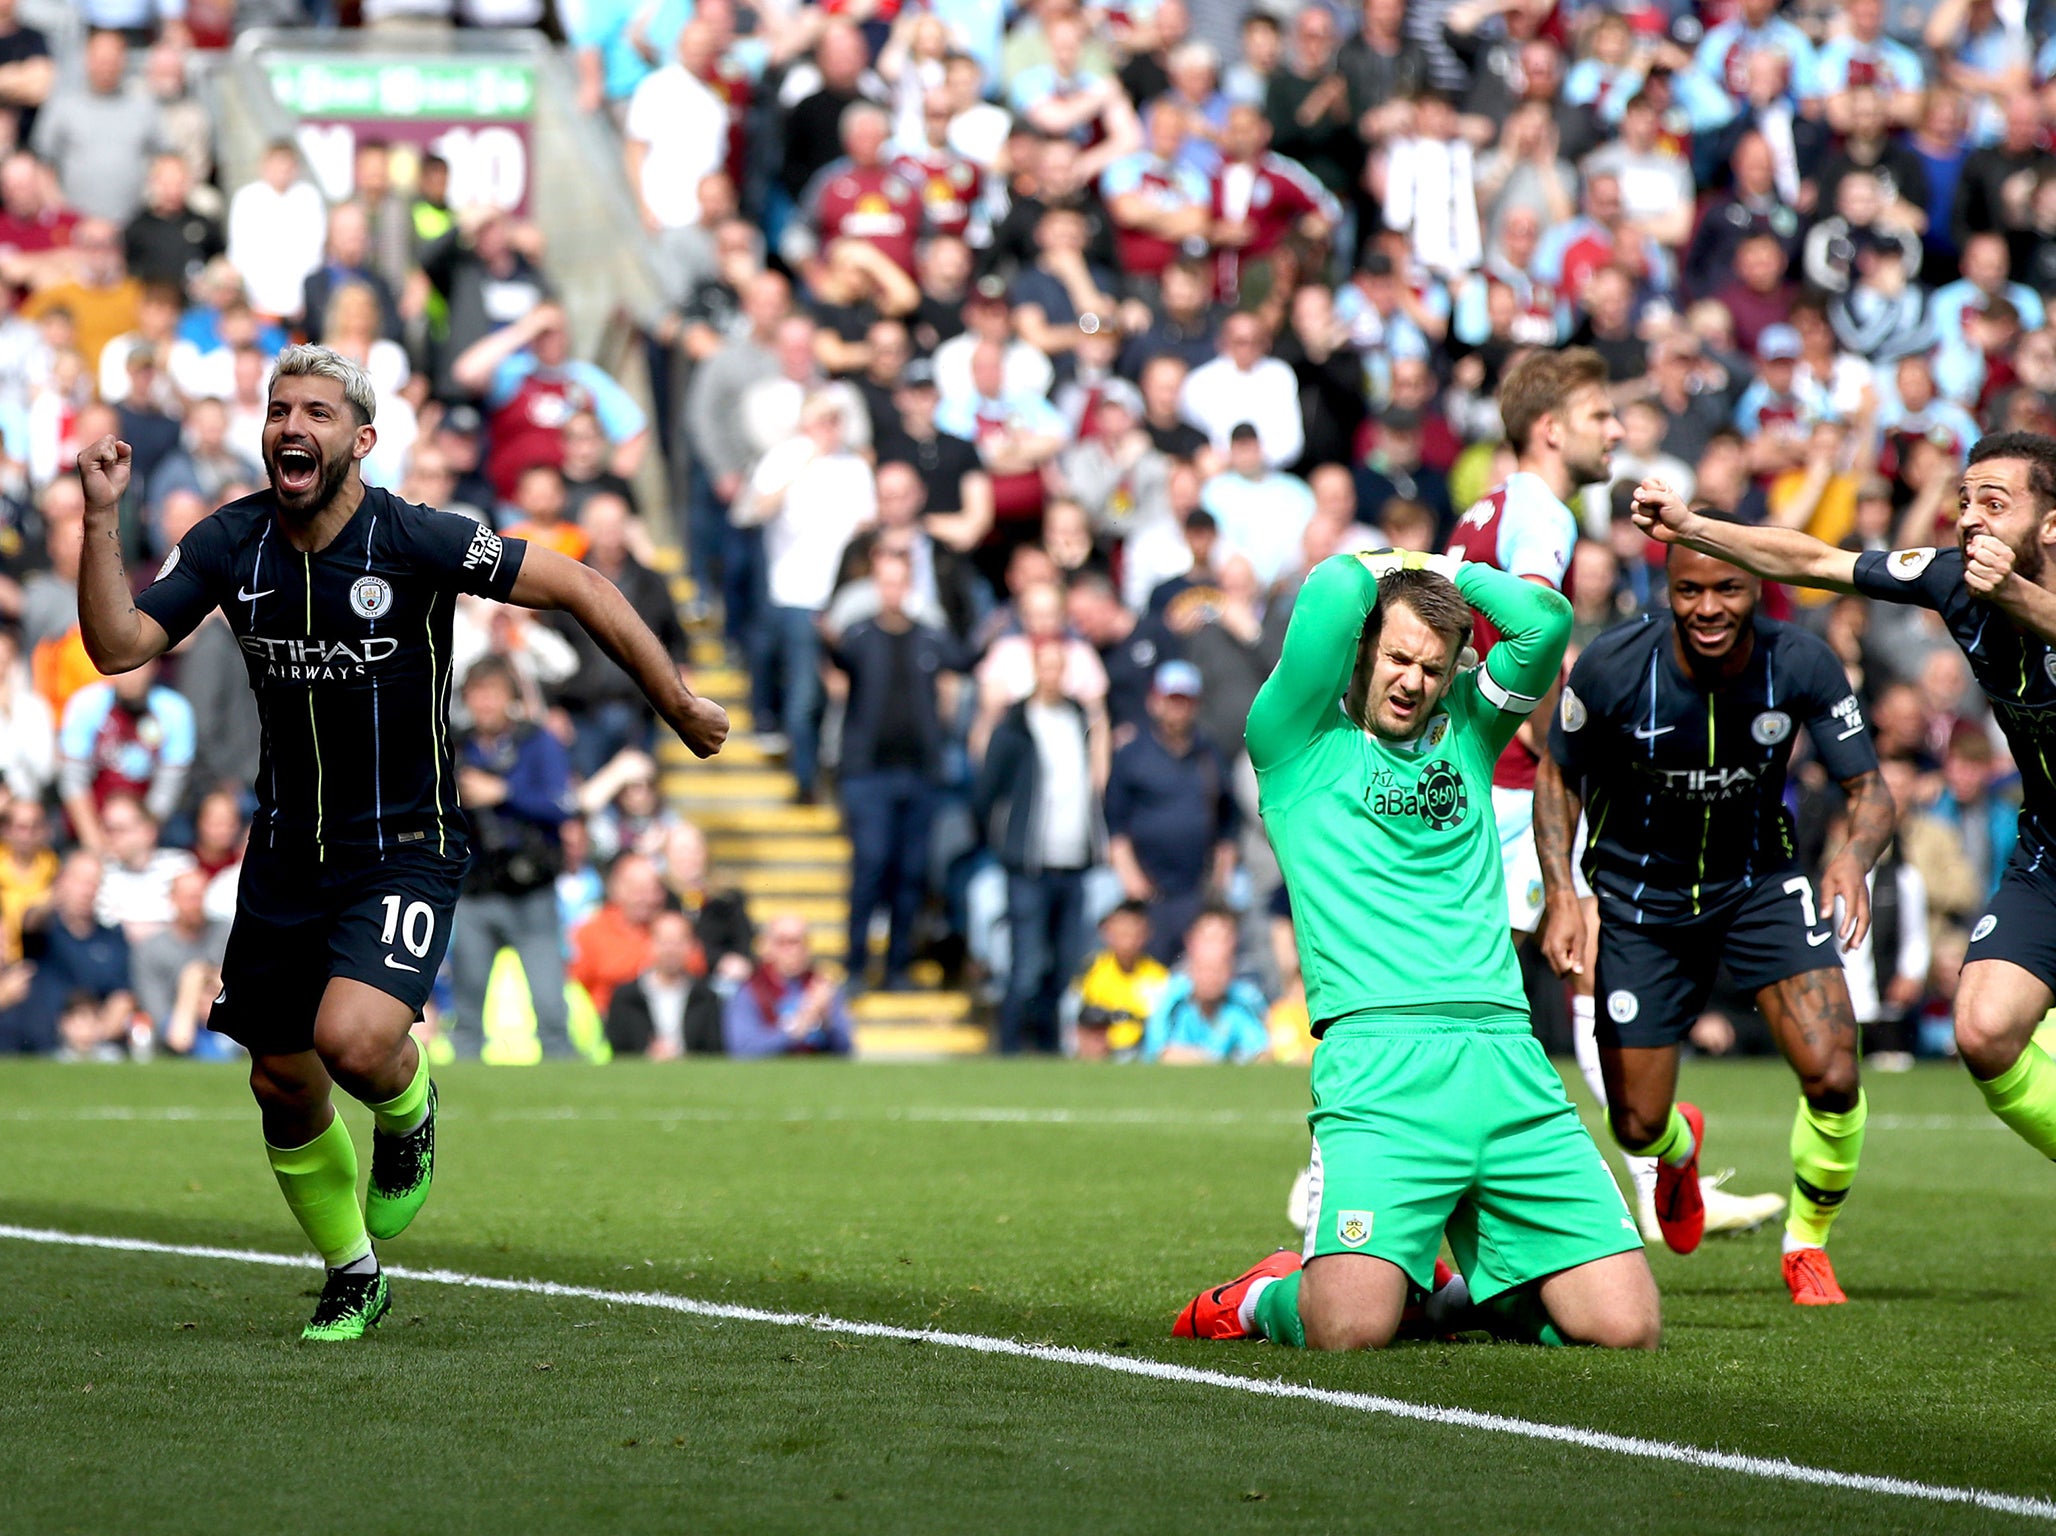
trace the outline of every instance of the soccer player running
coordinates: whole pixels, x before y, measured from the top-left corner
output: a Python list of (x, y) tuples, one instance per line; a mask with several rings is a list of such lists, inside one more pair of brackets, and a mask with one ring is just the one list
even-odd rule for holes
[(1688, 546), (1775, 580), (1933, 609), (1962, 649), (2012, 749), (2024, 785), (2019, 840), (1988, 910), (1974, 926), (1955, 1001), (1955, 1037), (1960, 1057), (1995, 1116), (2043, 1156), (2056, 1159), (2056, 1061), (2032, 1042), (2035, 1028), (2056, 1000), (2056, 777), (2049, 754), (2056, 740), (2056, 494), (2056, 439), (2029, 432), (1986, 436), (1973, 447), (1959, 485), (1958, 548), (1853, 553), (1792, 530), (1736, 526), (1695, 515), (1667, 485), (1649, 480), (1637, 488), (1636, 521), (1655, 539)]
[[(1608, 481), (1612, 452), (1624, 435), (1609, 393), (1607, 365), (1595, 351), (1580, 348), (1532, 351), (1509, 367), (1497, 394), (1506, 440), (1516, 450), (1516, 471), (1467, 510), (1450, 539), (1449, 554), (1485, 564), (1561, 592), (1581, 527), (1571, 503), (1588, 487)], [(1538, 764), (1547, 754), (1548, 723), (1556, 704), (1553, 685), (1535, 714), (1516, 731), (1494, 766), (1491, 798), (1500, 843), (1509, 919), (1517, 944), (1536, 931), (1543, 915), (1544, 883), (1533, 827)], [(1571, 1008), (1577, 1060), (1595, 1097), (1605, 1106), (1605, 1087), (1596, 1067), (1594, 998), (1580, 976), (1572, 984)], [(1734, 1197), (1709, 1178), (1702, 1185), (1701, 1203), (1708, 1229), (1727, 1230), (1753, 1225), (1765, 1218), (1765, 1197)], [(1653, 1161), (1630, 1158), (1628, 1168), (1639, 1198), (1656, 1180)], [(1488, 621), (1476, 625), (1474, 644), (1481, 655), (1488, 655), (1497, 633)]]
[[(1593, 826), (1583, 865), (1599, 902), (1596, 990), (1605, 1007), (1596, 1035), (1610, 1128), (1625, 1153), (1656, 1160), (1655, 1213), (1665, 1244), (1682, 1254), (1698, 1248), (1706, 1220), (1698, 1169), (1706, 1128), (1695, 1105), (1675, 1103), (1679, 1045), (1703, 1010), (1721, 962), (1755, 999), (1803, 1090), (1790, 1142), (1795, 1175), (1781, 1266), (1794, 1302), (1805, 1306), (1845, 1302), (1824, 1249), (1830, 1227), (1855, 1178), (1867, 1111), (1858, 1078), (1858, 1032), (1833, 938), (1855, 944), (1869, 925), (1868, 871), (1892, 833), (1893, 814), (1857, 700), (1833, 651), (1813, 635), (1757, 614), (1760, 583), (1740, 567), (1674, 544), (1667, 560), (1668, 616), (1647, 616), (1605, 631), (1582, 652), (1563, 691), (1536, 787), (1535, 830), (1546, 894), (1542, 953), (1558, 974), (1582, 973), (1587, 929), (1570, 862), (1581, 809)], [(1795, 860), (1791, 823), (1781, 800), (1798, 724), (1847, 798), (1848, 836), (1826, 859), (1817, 892)]]
[[(1289, 625), (1281, 660), (1251, 706), (1247, 742), (1259, 781), (1261, 815), (1290, 890), (1310, 1013), (1322, 1042), (1312, 1064), (1313, 1185), (1302, 1253), (1281, 1252), (1188, 1303), (1173, 1327), (1178, 1336), (1230, 1339), (1254, 1335), (1299, 1348), (1381, 1347), (1395, 1338), (1411, 1288), (1428, 1289), (1445, 1229), (1473, 1297), (1497, 1315), (1503, 1330), (1543, 1341), (1654, 1348), (1660, 1331), (1659, 1302), (1636, 1225), (1533, 1033), (1509, 929), (1489, 792), (1493, 761), (1557, 677), (1572, 614), (1561, 595), (1481, 564), (1390, 553), (1331, 557), (1306, 580)], [(1474, 606), (1502, 637), (1482, 666), (1460, 668)]]
[[(80, 454), (87, 528), (79, 583), (83, 644), (102, 674), (127, 672), (173, 647), (218, 605), (240, 642), (262, 723), (258, 800), (211, 1024), (247, 1047), (268, 1156), (288, 1206), (328, 1269), (306, 1339), (360, 1338), (387, 1310), (391, 1296), (371, 1244), (403, 1232), (427, 1197), (432, 1175), (436, 1095), (411, 1032), (443, 956), (469, 851), (448, 735), (452, 611), (457, 592), (572, 614), (699, 757), (717, 752), (728, 730), (724, 711), (687, 689), (662, 646), (614, 586), (592, 569), (459, 516), (410, 504), (362, 482), (359, 463), (376, 444), (374, 389), (359, 367), (324, 347), (291, 346), (276, 361), (261, 443), (270, 488), (222, 507), (189, 532), (135, 598), (118, 547), (118, 507), (132, 476), (130, 445), (105, 436)], [(355, 1147), (331, 1100), (336, 1086), (368, 1105), (374, 1117), (373, 1162), (364, 1211), (357, 1207)]]

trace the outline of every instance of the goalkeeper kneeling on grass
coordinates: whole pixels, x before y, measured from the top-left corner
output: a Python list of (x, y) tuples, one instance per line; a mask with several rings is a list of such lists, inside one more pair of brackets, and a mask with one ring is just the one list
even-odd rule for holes
[[(1445, 1229), (1469, 1294), (1496, 1332), (1543, 1342), (1654, 1349), (1660, 1334), (1659, 1301), (1635, 1222), (1533, 1032), (1509, 932), (1490, 790), (1493, 761), (1557, 675), (1571, 628), (1571, 606), (1556, 592), (1480, 564), (1387, 552), (1331, 557), (1308, 578), (1293, 613), (1280, 662), (1252, 705), (1247, 736), (1263, 821), (1293, 898), (1297, 942), (1315, 1033), (1312, 1187), (1303, 1254), (1283, 1251), (1188, 1303), (1173, 1328), (1179, 1337), (1250, 1338), (1321, 1350), (1384, 1346), (1397, 1337), (1411, 1299), (1426, 1294), (1431, 1324), (1465, 1291), (1436, 1272)], [(1461, 668), (1473, 607), (1502, 632), (1485, 665)]]

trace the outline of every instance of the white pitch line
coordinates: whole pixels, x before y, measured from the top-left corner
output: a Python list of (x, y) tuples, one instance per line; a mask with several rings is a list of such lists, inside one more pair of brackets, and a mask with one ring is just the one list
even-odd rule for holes
[[(1971, 1506), (2005, 1514), (2056, 1521), (2056, 1500), (1813, 1467), (1778, 1458), (1760, 1457), (1361, 1393), (1192, 1368), (1155, 1360), (978, 1335), (920, 1329), (709, 1302), (664, 1292), (612, 1290), (537, 1280), (515, 1280), (437, 1269), (387, 1266), (393, 1277), (481, 1290), (657, 1309), (691, 1316), (932, 1345), (978, 1353), (1069, 1365), (1187, 1385), (1213, 1387), (1256, 1396), (1310, 1402), (1350, 1411), (1499, 1434), (1776, 1481), (1941, 1504)], [(314, 1257), (83, 1234), (0, 1224), (0, 1238), (50, 1245), (166, 1255), (290, 1268), (318, 1268)]]
[[(495, 1124), (734, 1123), (804, 1124), (815, 1123), (926, 1124), (1065, 1127), (1270, 1128), (1304, 1126), (1305, 1114), (1299, 1111), (1159, 1110), (1136, 1108), (1029, 1108), (1013, 1106), (917, 1106), (858, 1109), (833, 1106), (759, 1110), (722, 1106), (669, 1106), (644, 1110), (572, 1106), (476, 1111), (457, 1106), (440, 1111), (448, 1121), (481, 1120)], [(248, 1108), (107, 1105), (54, 1108), (34, 1107), (0, 1111), (0, 1123), (245, 1122), (252, 1116)], [(1871, 1115), (1870, 1129), (1889, 1134), (1999, 1131), (2005, 1128), (1991, 1115)], [(1739, 1114), (1719, 1117), (1715, 1124), (1742, 1131), (1781, 1131), (1790, 1125), (1789, 1117)]]

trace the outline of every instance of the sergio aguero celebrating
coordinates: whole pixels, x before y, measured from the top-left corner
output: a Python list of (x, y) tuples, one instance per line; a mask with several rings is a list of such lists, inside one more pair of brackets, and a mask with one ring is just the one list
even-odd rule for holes
[[(1255, 1335), (1286, 1345), (1329, 1350), (1386, 1346), (1398, 1331), (1411, 1287), (1427, 1291), (1445, 1228), (1473, 1297), (1512, 1330), (1542, 1341), (1655, 1348), (1660, 1306), (1636, 1225), (1532, 1030), (1509, 929), (1490, 790), (1494, 760), (1557, 675), (1570, 630), (1571, 606), (1556, 592), (1480, 564), (1389, 553), (1331, 557), (1308, 578), (1290, 621), (1281, 659), (1252, 706), (1247, 730), (1263, 821), (1294, 899), (1297, 939), (1315, 1032), (1312, 1188), (1302, 1256), (1285, 1250), (1191, 1301), (1174, 1324), (1175, 1335), (1229, 1340)], [(1485, 664), (1459, 669), (1473, 607), (1501, 633)]]
[[(134, 599), (118, 544), (118, 506), (131, 478), (131, 447), (108, 436), (79, 455), (86, 506), (79, 607), (84, 646), (103, 675), (130, 671), (174, 646), (218, 605), (241, 644), (263, 727), (258, 800), (211, 1024), (247, 1047), (268, 1156), (287, 1204), (328, 1270), (306, 1339), (359, 1339), (391, 1304), (372, 1243), (402, 1233), (429, 1195), (437, 1097), (411, 1033), (445, 950), (468, 850), (448, 736), (452, 612), (457, 592), (572, 614), (698, 757), (717, 752), (728, 730), (724, 711), (686, 688), (663, 648), (616, 588), (592, 569), (455, 515), (410, 504), (362, 482), (359, 463), (376, 444), (374, 389), (359, 367), (324, 347), (293, 346), (277, 359), (261, 441), (270, 488), (223, 507), (193, 528)], [(330, 1097), (337, 1086), (371, 1108), (376, 1129), (366, 1209), (357, 1208), (357, 1153)]]

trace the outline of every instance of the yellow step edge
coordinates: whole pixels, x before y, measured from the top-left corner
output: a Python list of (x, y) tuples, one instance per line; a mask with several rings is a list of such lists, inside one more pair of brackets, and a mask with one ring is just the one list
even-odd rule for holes
[(789, 896), (752, 894), (748, 897), (752, 920), (762, 925), (775, 917), (800, 916), (815, 924), (847, 924), (849, 908), (847, 898), (840, 896), (801, 895)]
[(928, 992), (868, 993), (854, 1000), (849, 1007), (854, 1018), (870, 1023), (940, 1023), (965, 1021), (970, 1015), (972, 1002), (968, 993), (959, 992)]
[(731, 699), (741, 703), (746, 701), (750, 685), (747, 675), (738, 669), (724, 665), (699, 666), (687, 664), (687, 682), (695, 693), (725, 703)]
[(732, 732), (718, 754), (713, 759), (700, 759), (676, 739), (659, 741), (655, 754), (660, 767), (676, 772), (685, 772), (732, 767), (778, 767), (784, 760), (764, 753), (750, 736)]
[(796, 865), (806, 867), (817, 865), (837, 866), (847, 870), (853, 853), (846, 838), (829, 834), (818, 834), (789, 836), (728, 834), (709, 837), (709, 856), (717, 866), (734, 869), (756, 866)]
[(688, 818), (711, 836), (723, 833), (766, 833), (780, 835), (813, 834), (838, 834), (842, 831), (838, 809), (828, 805), (803, 806), (798, 804), (762, 805), (743, 803), (725, 803), (710, 800), (701, 802), (686, 811)]
[(983, 1055), (991, 1049), (991, 1032), (986, 1026), (967, 1024), (947, 1024), (910, 1026), (870, 1025), (859, 1023), (855, 1031), (855, 1045), (858, 1056), (880, 1059)]
[(846, 865), (759, 865), (734, 868), (730, 872), (733, 883), (750, 895), (846, 895), (849, 883), (849, 871)]
[(680, 770), (662, 775), (662, 786), (666, 793), (680, 800), (759, 798), (775, 801), (790, 801), (794, 792), (794, 780), (782, 771), (766, 768), (702, 766), (699, 770)]

